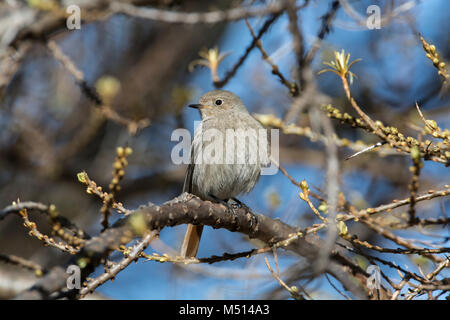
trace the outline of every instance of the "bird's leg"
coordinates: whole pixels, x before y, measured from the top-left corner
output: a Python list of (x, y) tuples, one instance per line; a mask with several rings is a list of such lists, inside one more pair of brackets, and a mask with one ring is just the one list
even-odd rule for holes
[(231, 198), (232, 200), (240, 206), (240, 208), (242, 208), (249, 212), (251, 212), (251, 209), (245, 204), (236, 198), (232, 197), (234, 198)]
[(232, 200), (242, 208), (248, 212), (252, 214), (250, 220), (250, 228), (252, 229), (256, 222), (255, 221), (255, 217), (253, 211), (245, 204), (236, 198), (233, 197)]
[(237, 221), (237, 214), (235, 210), (236, 209), (234, 205), (231, 202), (230, 204), (230, 200), (232, 200), (232, 198), (226, 200), (226, 201), (221, 199), (211, 194), (208, 195), (217, 202), (222, 204), (226, 206), (228, 211), (233, 215), (233, 221)]
[(210, 193), (210, 194), (207, 195), (216, 202), (224, 205), (228, 208), (229, 207), (229, 203), (228, 202), (221, 199)]
[(238, 208), (236, 204), (237, 203), (231, 203), (231, 201), (235, 201), (231, 199), (233, 198), (229, 198), (227, 201), (228, 207), (230, 210), (233, 217), (233, 219), (232, 217), (234, 223), (237, 223), (238, 216), (236, 212), (236, 208), (237, 210)]

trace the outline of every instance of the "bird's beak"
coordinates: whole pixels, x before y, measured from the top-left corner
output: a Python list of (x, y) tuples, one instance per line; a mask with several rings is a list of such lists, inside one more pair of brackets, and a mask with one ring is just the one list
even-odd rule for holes
[(206, 109), (210, 108), (206, 106), (201, 104), (190, 104), (189, 107), (191, 108), (200, 109), (198, 110), (202, 109)]

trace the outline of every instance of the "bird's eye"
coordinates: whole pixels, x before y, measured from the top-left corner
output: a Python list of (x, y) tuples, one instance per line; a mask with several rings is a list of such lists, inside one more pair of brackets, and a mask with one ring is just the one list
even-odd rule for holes
[(215, 102), (216, 105), (219, 106), (224, 102), (220, 99), (217, 99)]

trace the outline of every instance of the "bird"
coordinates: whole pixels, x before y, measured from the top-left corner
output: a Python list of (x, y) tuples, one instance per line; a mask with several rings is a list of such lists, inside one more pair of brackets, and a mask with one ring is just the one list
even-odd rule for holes
[[(246, 206), (235, 197), (248, 193), (253, 189), (260, 177), (262, 168), (269, 165), (270, 161), (268, 155), (269, 145), (266, 129), (254, 118), (250, 114), (241, 99), (232, 92), (225, 90), (215, 90), (205, 93), (197, 103), (188, 106), (199, 110), (202, 120), (195, 132), (190, 151), (190, 161), (186, 173), (182, 192), (187, 192), (197, 196), (203, 200), (208, 200), (225, 204), (234, 212), (233, 207), (229, 204), (233, 201), (240, 206)], [(188, 224), (180, 255), (184, 258), (196, 257), (204, 225), (196, 225)], [(226, 134), (230, 132), (234, 134), (232, 141)], [(260, 135), (261, 129), (266, 134)], [(208, 153), (211, 149), (215, 151)], [(222, 154), (217, 150), (222, 150)]]

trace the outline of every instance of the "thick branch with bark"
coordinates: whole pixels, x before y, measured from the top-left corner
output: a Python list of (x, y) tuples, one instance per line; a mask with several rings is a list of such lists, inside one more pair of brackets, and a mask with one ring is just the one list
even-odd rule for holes
[[(192, 195), (185, 193), (180, 196), (159, 206), (151, 204), (146, 206), (142, 206), (129, 215), (117, 222), (98, 236), (87, 241), (81, 251), (70, 260), (67, 265), (78, 264), (82, 269), (82, 281), (92, 273), (113, 250), (139, 236), (142, 231), (142, 223), (148, 229), (157, 230), (182, 224), (201, 224), (210, 226), (216, 229), (222, 228), (235, 232), (239, 232), (253, 238), (263, 241), (269, 245), (275, 245), (297, 234), (302, 230), (275, 219), (259, 214), (255, 214), (242, 208), (235, 210), (235, 214), (231, 213), (224, 205), (202, 200)], [(66, 282), (69, 275), (65, 272), (63, 267), (56, 267), (50, 271), (32, 287), (18, 296), (19, 299), (45, 299), (65, 296), (76, 298), (80, 293), (76, 290), (69, 291), (66, 287)], [(349, 290), (359, 297), (367, 297), (362, 288), (367, 280), (367, 273), (335, 249), (331, 254), (331, 262), (325, 271), (334, 276)], [(321, 246), (321, 241), (313, 235), (298, 237), (295, 241), (285, 242), (289, 245), (282, 247), (312, 261), (316, 258)], [(359, 287), (351, 278), (352, 273), (360, 283)]]

